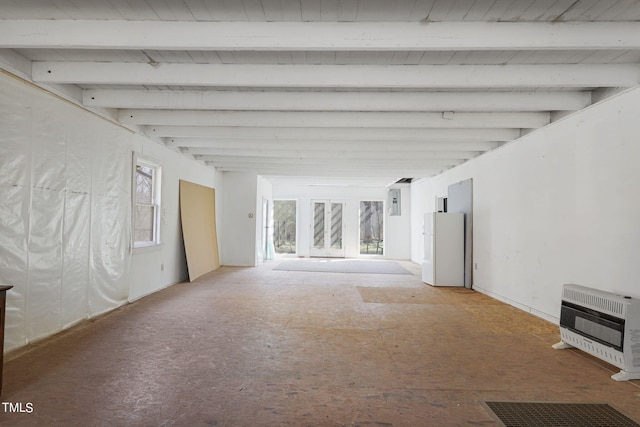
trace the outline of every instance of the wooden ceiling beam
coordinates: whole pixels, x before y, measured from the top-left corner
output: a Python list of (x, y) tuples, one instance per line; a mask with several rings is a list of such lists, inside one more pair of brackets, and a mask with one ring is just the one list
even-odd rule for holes
[(180, 149), (185, 153), (194, 155), (203, 154), (213, 154), (220, 150), (236, 150), (259, 151), (269, 150), (304, 151), (321, 149), (338, 151), (347, 149), (357, 151), (377, 152), (388, 153), (393, 145), (393, 151), (400, 153), (406, 152), (435, 151), (461, 151), (484, 152), (498, 147), (503, 143), (492, 141), (429, 141), (407, 140), (378, 140), (374, 141), (368, 140), (269, 140), (247, 139), (210, 139), (188, 138), (175, 138), (165, 142), (167, 146)]
[(526, 50), (549, 49), (557, 50), (640, 49), (640, 22), (575, 22), (569, 23), (533, 22), (262, 22), (125, 21), (121, 20), (51, 20), (9, 19), (3, 21), (0, 27), (0, 48), (166, 50), (227, 51), (353, 51), (502, 50)]
[(438, 150), (430, 151), (426, 150), (418, 151), (398, 151), (394, 149), (387, 149), (387, 151), (378, 151), (356, 150), (345, 147), (340, 150), (328, 150), (318, 146), (313, 150), (291, 150), (269, 149), (260, 150), (242, 149), (192, 149), (185, 151), (200, 160), (210, 160), (217, 157), (233, 156), (238, 157), (260, 157), (282, 159), (318, 159), (322, 161), (327, 159), (355, 161), (362, 160), (401, 160), (420, 159), (424, 160), (437, 159), (462, 159), (467, 160), (482, 153), (478, 151), (444, 151)]
[(160, 64), (101, 62), (32, 62), (32, 79), (38, 83), (53, 83), (87, 85), (147, 85), (187, 86), (291, 88), (365, 88), (378, 90), (382, 88), (435, 89), (457, 89), (472, 90), (480, 88), (500, 89), (513, 88), (520, 90), (546, 88), (564, 88), (629, 87), (637, 85), (640, 80), (640, 72), (636, 64), (559, 64), (507, 65), (331, 65), (296, 64), (291, 65), (166, 63)]
[(279, 165), (286, 166), (306, 166), (315, 167), (319, 166), (342, 167), (352, 167), (356, 169), (364, 167), (377, 168), (382, 168), (395, 166), (413, 169), (455, 166), (463, 163), (464, 159), (437, 158), (431, 159), (410, 159), (405, 158), (401, 159), (364, 159), (336, 158), (332, 159), (296, 158), (279, 158), (255, 156), (200, 156), (206, 163), (218, 166), (229, 165), (268, 165), (275, 166)]
[[(229, 165), (221, 166), (209, 165), (220, 171), (255, 173), (266, 176), (295, 177), (325, 177), (330, 178), (334, 183), (339, 177), (350, 178), (358, 178), (360, 181), (369, 178), (373, 181), (377, 182), (380, 186), (397, 180), (404, 177), (416, 178), (433, 176), (438, 174), (449, 168), (431, 168), (409, 169), (400, 167), (370, 168), (360, 168), (356, 169), (347, 167), (333, 168), (320, 166), (318, 167), (308, 167), (310, 166), (298, 167), (290, 166), (285, 168), (280, 166), (267, 166), (260, 164), (255, 165)], [(316, 184), (319, 180), (313, 180)]]
[(510, 141), (521, 136), (521, 132), (517, 129), (425, 129), (403, 128), (312, 128), (241, 127), (187, 126), (148, 126), (143, 129), (148, 136), (157, 137), (169, 137), (168, 143), (171, 144), (171, 138), (196, 138), (277, 140), (301, 140), (323, 141), (330, 140), (346, 141), (351, 140), (380, 141), (453, 141), (457, 142), (472, 141), (488, 141), (501, 142)]
[(439, 113), (431, 112), (318, 112), (270, 111), (260, 112), (193, 110), (183, 110), (125, 109), (119, 111), (119, 122), (125, 124), (148, 125), (205, 126), (242, 127), (273, 127), (292, 128), (303, 127), (326, 128), (485, 128), (536, 128), (550, 124), (550, 114), (546, 112), (474, 112), (470, 113), (448, 112)]
[(143, 109), (151, 108), (160, 109), (269, 111), (401, 111), (460, 111), (467, 112), (486, 111), (501, 112), (524, 111), (571, 111), (581, 109), (591, 104), (591, 91), (550, 91), (460, 92), (358, 92), (269, 91), (207, 90), (203, 91), (100, 89), (83, 90), (83, 105), (90, 107)]

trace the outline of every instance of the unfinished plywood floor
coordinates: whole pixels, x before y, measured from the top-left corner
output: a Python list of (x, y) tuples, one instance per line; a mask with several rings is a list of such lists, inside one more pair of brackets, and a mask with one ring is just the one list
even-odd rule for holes
[[(33, 413), (0, 413), (1, 425), (138, 426), (425, 426), (499, 425), (482, 406), (483, 401), (522, 401), (608, 403), (630, 417), (640, 421), (640, 382), (617, 383), (609, 378), (615, 369), (575, 350), (552, 350), (551, 345), (559, 340), (557, 327), (478, 293), (456, 288), (433, 288), (420, 282), (420, 276), (272, 271), (275, 261), (257, 268), (222, 268), (190, 284), (178, 284), (18, 354), (10, 355), (6, 362), (2, 402), (32, 403)], [(418, 274), (417, 266), (403, 262), (404, 266)]]

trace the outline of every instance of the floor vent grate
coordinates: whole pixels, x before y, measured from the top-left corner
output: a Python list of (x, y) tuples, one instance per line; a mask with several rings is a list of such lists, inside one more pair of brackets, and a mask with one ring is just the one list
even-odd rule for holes
[(607, 404), (559, 403), (513, 402), (492, 402), (486, 401), (485, 405), (489, 412), (493, 414), (506, 427), (590, 427), (613, 427), (640, 426), (634, 421)]

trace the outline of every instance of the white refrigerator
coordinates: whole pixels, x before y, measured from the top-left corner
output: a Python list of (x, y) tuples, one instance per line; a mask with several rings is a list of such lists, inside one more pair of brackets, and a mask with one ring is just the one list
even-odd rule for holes
[(424, 243), (422, 269), (422, 282), (435, 286), (464, 286), (464, 213), (425, 213), (424, 218), (424, 229), (423, 233)]

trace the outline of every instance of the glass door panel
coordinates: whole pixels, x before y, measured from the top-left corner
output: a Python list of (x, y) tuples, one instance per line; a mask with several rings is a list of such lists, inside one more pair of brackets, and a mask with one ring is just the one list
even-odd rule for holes
[(342, 228), (343, 222), (342, 218), (343, 208), (343, 203), (331, 203), (331, 249), (335, 249), (339, 250), (343, 248), (342, 241), (343, 237)]
[(343, 240), (345, 224), (343, 220), (344, 202), (325, 200), (317, 200), (312, 202), (312, 223), (311, 228), (312, 234), (312, 238), (310, 255), (322, 257), (344, 257), (345, 252)]
[(313, 217), (313, 249), (324, 250), (325, 248), (325, 202), (314, 202)]

